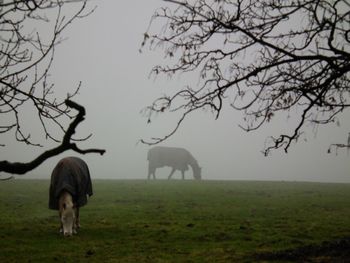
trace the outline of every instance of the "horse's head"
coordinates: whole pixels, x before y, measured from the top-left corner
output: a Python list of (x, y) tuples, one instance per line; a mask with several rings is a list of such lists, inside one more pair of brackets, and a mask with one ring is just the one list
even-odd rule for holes
[(59, 202), (59, 212), (62, 229), (60, 230), (63, 232), (64, 236), (71, 236), (76, 231), (75, 228), (75, 224), (76, 216), (75, 207), (73, 203), (72, 196), (67, 192), (63, 192), (60, 197)]
[(195, 167), (193, 170), (193, 173), (194, 179), (199, 180), (201, 180), (201, 172), (202, 168), (198, 166), (199, 167)]

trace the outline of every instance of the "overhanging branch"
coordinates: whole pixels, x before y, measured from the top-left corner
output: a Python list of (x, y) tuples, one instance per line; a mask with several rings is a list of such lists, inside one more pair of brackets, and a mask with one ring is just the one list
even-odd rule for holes
[(78, 111), (78, 114), (70, 124), (63, 138), (61, 145), (49, 150), (44, 152), (35, 159), (28, 163), (12, 162), (4, 161), (0, 161), (0, 172), (4, 172), (14, 174), (24, 174), (36, 168), (46, 160), (52, 157), (60, 154), (68, 150), (72, 150), (81, 154), (94, 153), (98, 153), (102, 155), (106, 152), (102, 149), (80, 149), (75, 143), (71, 143), (72, 137), (75, 133), (76, 127), (85, 119), (84, 117), (86, 113), (84, 107), (70, 100), (66, 100), (65, 103), (67, 106)]
[[(198, 83), (180, 88), (172, 95), (166, 94), (157, 99), (147, 108), (148, 122), (155, 113), (172, 112), (181, 112), (183, 116), (172, 131), (162, 138), (152, 138), (152, 142), (142, 141), (147, 144), (156, 144), (164, 141), (177, 131), (185, 116), (198, 109), (210, 109), (217, 119), (225, 104), (229, 102), (233, 109), (242, 111), (247, 131), (257, 130), (264, 125), (281, 116), (289, 118), (301, 109), (302, 113), (292, 132), (271, 138), (264, 148), (265, 156), (274, 149), (283, 149), (287, 152), (292, 142), (296, 142), (306, 127), (307, 122), (315, 125), (331, 123), (335, 117), (349, 107), (350, 68), (348, 47), (350, 35), (348, 28), (348, 11), (342, 8), (344, 1), (335, 1), (331, 5), (326, 1), (265, 1), (261, 0), (251, 1), (217, 1), (213, 0), (203, 1), (163, 0), (167, 5), (155, 12), (145, 33), (141, 48), (148, 45), (151, 50), (162, 49), (169, 63), (155, 65), (150, 73), (156, 76), (160, 74), (172, 77), (178, 74), (189, 73), (199, 75)], [(350, 149), (349, 144), (336, 144), (331, 147)], [(300, 20), (297, 26), (290, 23), (296, 19)], [(160, 30), (159, 23), (164, 23)]]
[(331, 153), (333, 147), (334, 148), (336, 149), (336, 153), (337, 153), (339, 148), (345, 148), (347, 149), (347, 153), (349, 156), (350, 152), (350, 134), (349, 132), (348, 137), (347, 143), (341, 143), (331, 144), (327, 152), (330, 153)]

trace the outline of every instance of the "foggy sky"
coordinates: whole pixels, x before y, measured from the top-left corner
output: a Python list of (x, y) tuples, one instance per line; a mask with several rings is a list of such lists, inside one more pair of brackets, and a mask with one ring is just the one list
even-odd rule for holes
[[(165, 62), (160, 49), (155, 52), (144, 48), (142, 54), (138, 51), (152, 15), (156, 8), (164, 4), (159, 0), (136, 1), (122, 1), (107, 0), (103, 1), (91, 1), (90, 5), (97, 5), (96, 11), (87, 18), (74, 22), (63, 35), (69, 38), (56, 48), (54, 64), (51, 73), (57, 94), (65, 94), (69, 89), (73, 90), (82, 80), (82, 88), (75, 100), (85, 106), (87, 112), (86, 119), (78, 128), (77, 133), (83, 137), (93, 132), (93, 137), (87, 142), (81, 144), (82, 148), (89, 147), (107, 149), (106, 155), (102, 156), (95, 154), (80, 156), (87, 161), (91, 171), (92, 178), (143, 179), (147, 177), (147, 163), (146, 156), (149, 146), (139, 143), (140, 139), (163, 136), (174, 127), (176, 120), (171, 114), (157, 116), (150, 125), (140, 111), (157, 97), (165, 93), (170, 94), (190, 81), (195, 84), (198, 76), (176, 76), (173, 80), (162, 77), (156, 79), (148, 77), (152, 66)], [(260, 151), (264, 148), (265, 139), (270, 135), (278, 136), (282, 132), (293, 127), (294, 118), (288, 120), (281, 118), (255, 132), (247, 133), (237, 126), (243, 122), (241, 113), (234, 111), (228, 107), (224, 107), (223, 112), (217, 121), (210, 112), (200, 111), (189, 117), (175, 135), (161, 145), (183, 147), (189, 150), (202, 167), (202, 179), (235, 180), (274, 180), (336, 182), (350, 182), (350, 159), (345, 150), (340, 150), (338, 154), (326, 154), (330, 143), (345, 143), (350, 130), (349, 111), (344, 114), (340, 128), (336, 125), (320, 126), (316, 133), (310, 125), (305, 136), (296, 144), (292, 144), (287, 155), (283, 150), (273, 151), (270, 157), (264, 157)], [(6, 158), (10, 161), (28, 161), (46, 148), (31, 148), (14, 144), (6, 148)], [(35, 170), (20, 177), (27, 178), (49, 178), (54, 166), (61, 157), (72, 155), (79, 156), (72, 152), (66, 152), (59, 156), (51, 159)], [(165, 179), (170, 171), (168, 167), (156, 172), (159, 178)], [(29, 115), (27, 124), (35, 131), (37, 124), (32, 123)], [(180, 172), (176, 172), (172, 178), (180, 178)], [(192, 178), (192, 172), (186, 172), (186, 178)], [(291, 112), (297, 114), (301, 112)]]

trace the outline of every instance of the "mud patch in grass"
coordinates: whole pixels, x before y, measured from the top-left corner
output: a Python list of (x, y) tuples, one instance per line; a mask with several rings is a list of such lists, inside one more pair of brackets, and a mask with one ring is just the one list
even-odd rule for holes
[(295, 249), (289, 249), (280, 251), (272, 252), (260, 253), (256, 255), (256, 260), (281, 261), (303, 261), (312, 262), (347, 262), (350, 258), (350, 236), (345, 238), (339, 239), (331, 241), (325, 241), (319, 245), (311, 245), (299, 247)]

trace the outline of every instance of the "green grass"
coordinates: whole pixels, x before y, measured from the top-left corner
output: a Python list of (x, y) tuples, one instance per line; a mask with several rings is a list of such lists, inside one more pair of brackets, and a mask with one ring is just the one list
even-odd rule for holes
[(57, 211), (48, 210), (49, 180), (15, 180), (0, 182), (0, 262), (196, 262), (252, 262), (257, 253), (267, 253), (311, 245), (316, 245), (326, 241), (350, 236), (350, 184), (330, 184), (277, 182), (205, 181), (201, 182), (187, 181), (98, 180), (93, 182), (94, 194), (85, 207), (81, 208), (81, 228), (78, 234), (71, 238), (65, 238), (58, 234), (59, 219)]

